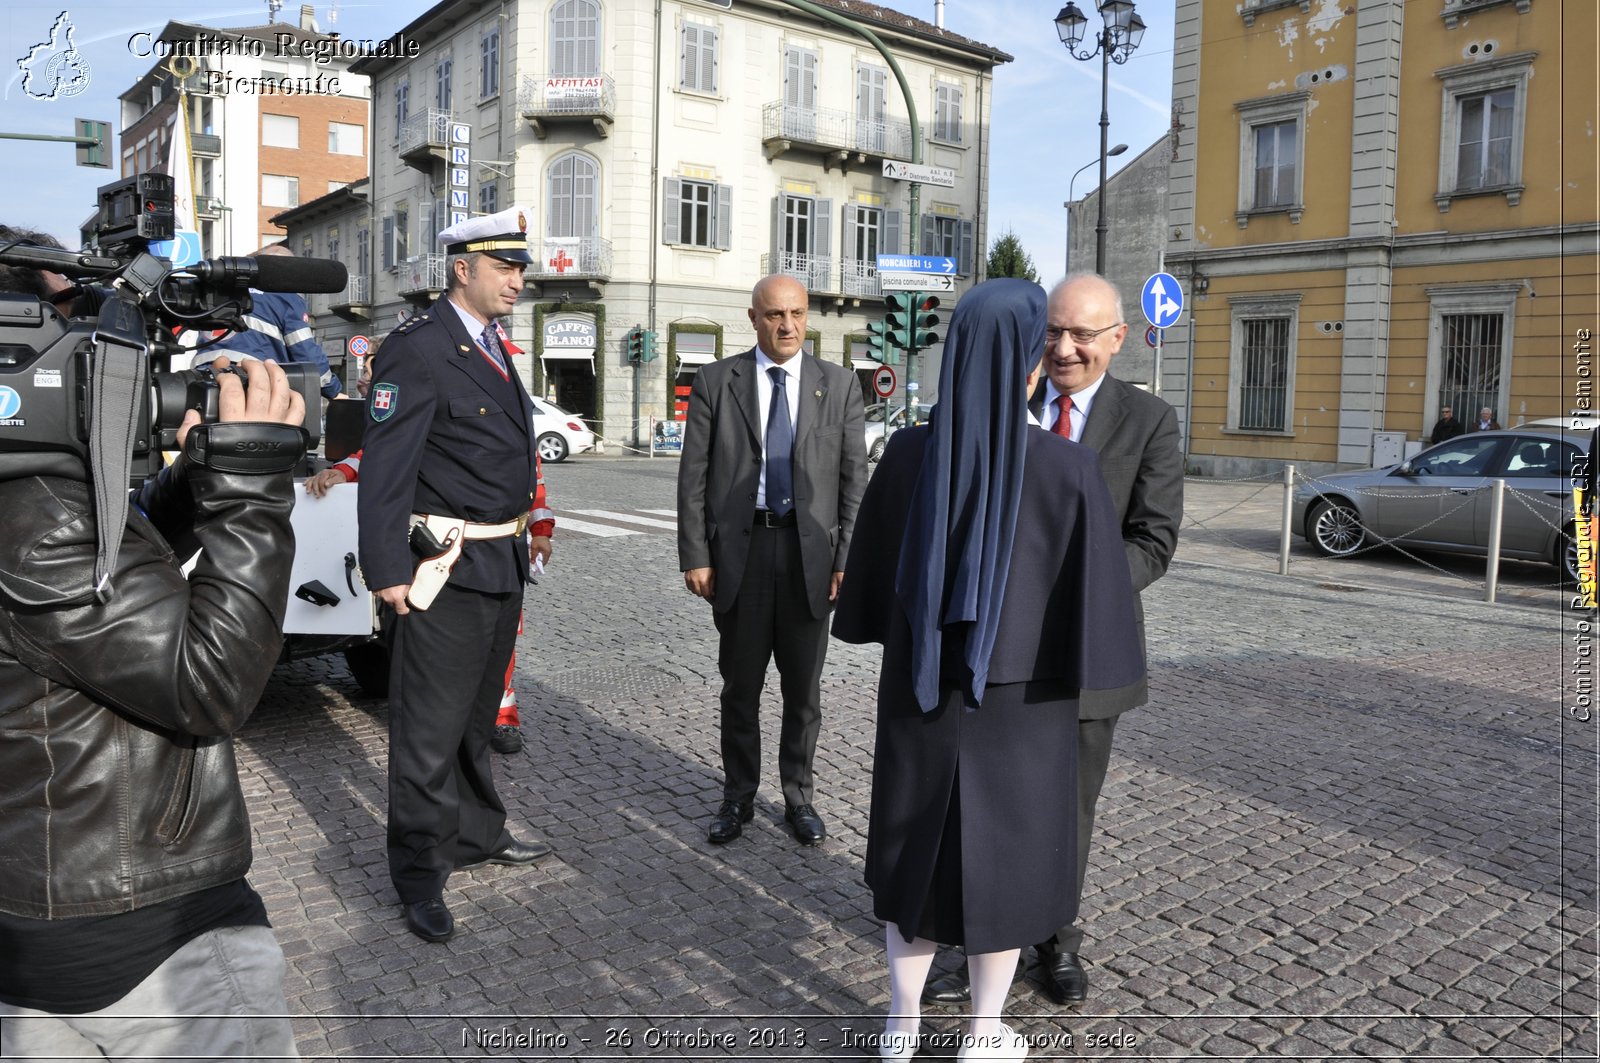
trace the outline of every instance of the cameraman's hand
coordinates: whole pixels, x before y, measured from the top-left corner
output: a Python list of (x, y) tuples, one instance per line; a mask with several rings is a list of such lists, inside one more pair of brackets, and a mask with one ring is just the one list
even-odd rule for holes
[[(234, 365), (227, 356), (220, 356), (211, 363), (218, 388), (218, 421), (271, 422), (298, 425), (305, 423), (304, 398), (290, 385), (285, 371), (274, 362), (246, 359)], [(177, 446), (181, 450), (190, 428), (201, 422), (199, 411), (189, 410), (177, 430)], [(249, 381), (248, 389), (241, 383), (240, 373)]]

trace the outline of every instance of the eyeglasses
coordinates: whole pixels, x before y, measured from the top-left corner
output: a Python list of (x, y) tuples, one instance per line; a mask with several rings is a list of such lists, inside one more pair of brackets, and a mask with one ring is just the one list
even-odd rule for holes
[(1072, 328), (1068, 329), (1052, 326), (1047, 327), (1046, 332), (1047, 342), (1058, 343), (1064, 335), (1068, 335), (1075, 344), (1089, 344), (1104, 333), (1120, 327), (1123, 323), (1117, 322), (1099, 329)]

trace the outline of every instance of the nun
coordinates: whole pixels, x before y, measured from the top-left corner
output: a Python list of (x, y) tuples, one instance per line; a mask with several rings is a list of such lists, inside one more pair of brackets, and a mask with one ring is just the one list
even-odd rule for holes
[(938, 944), (966, 949), (972, 988), (972, 1012), (957, 1059), (1022, 1060), (1028, 1041), (1000, 1020), (1021, 949), (1073, 921), (1075, 911), (1077, 772), (1078, 692), (1126, 686), (1144, 677), (1132, 587), (1116, 515), (1093, 450), (1031, 425), (1026, 399), (1039, 371), (1046, 324), (1046, 293), (1032, 281), (997, 279), (978, 285), (958, 302), (947, 333), (936, 404), (928, 424), (894, 433), (862, 500), (832, 630), (843, 642), (883, 644), (865, 874), (877, 917), (885, 921), (891, 1012), (877, 1049), (882, 1059), (909, 1059), (919, 1050), (920, 994)]

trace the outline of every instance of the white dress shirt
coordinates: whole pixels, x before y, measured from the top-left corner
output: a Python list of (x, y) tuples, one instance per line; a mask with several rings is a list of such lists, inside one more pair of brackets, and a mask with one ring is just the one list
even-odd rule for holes
[[(1094, 383), (1071, 396), (1072, 400), (1070, 431), (1072, 441), (1081, 442), (1083, 430), (1095, 396), (1105, 377), (1104, 373)], [(1063, 394), (1052, 381), (1047, 381), (1046, 397), (1040, 418), (1042, 427), (1053, 433), (1060, 412), (1059, 397)]]
[(800, 370), (803, 353), (798, 353), (782, 364), (775, 362), (757, 346), (756, 350), (758, 406), (760, 422), (760, 438), (763, 452), (762, 469), (759, 477), (756, 501), (756, 509), (766, 509), (766, 464), (765, 445), (772, 393), (772, 382), (768, 373), (769, 369), (776, 366), (785, 372), (787, 376), (784, 389), (789, 411), (791, 430), (797, 429), (800, 403)]

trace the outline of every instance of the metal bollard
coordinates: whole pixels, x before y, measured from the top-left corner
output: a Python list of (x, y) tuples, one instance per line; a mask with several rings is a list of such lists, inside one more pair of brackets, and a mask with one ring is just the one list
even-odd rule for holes
[(1295, 466), (1288, 463), (1284, 468), (1284, 486), (1279, 561), (1279, 575), (1289, 575), (1289, 562), (1292, 531), (1292, 515)]
[(1505, 479), (1494, 479), (1493, 486), (1489, 531), (1485, 602), (1493, 604), (1496, 600), (1501, 542)]

